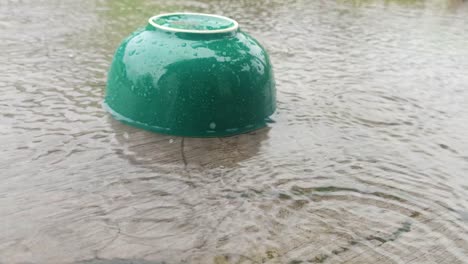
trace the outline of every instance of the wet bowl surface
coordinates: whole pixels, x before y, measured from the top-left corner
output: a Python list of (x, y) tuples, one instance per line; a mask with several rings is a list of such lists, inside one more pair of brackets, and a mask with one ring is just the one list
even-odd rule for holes
[(157, 132), (176, 135), (202, 137), (224, 136), (248, 132), (265, 126), (266, 120), (275, 110), (275, 86), (272, 67), (267, 53), (257, 41), (247, 34), (239, 30), (236, 21), (224, 17), (201, 14), (174, 13), (152, 17), (146, 27), (138, 30), (125, 39), (116, 52), (109, 72), (105, 102), (106, 109), (117, 119), (131, 125)]

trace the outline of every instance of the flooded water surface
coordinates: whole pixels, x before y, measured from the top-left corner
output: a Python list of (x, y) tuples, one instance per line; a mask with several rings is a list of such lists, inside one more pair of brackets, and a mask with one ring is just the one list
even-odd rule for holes
[[(146, 1), (0, 0), (0, 146), (0, 263), (218, 263), (468, 263), (468, 2), (460, 0), (313, 1), (299, 0), (254, 0)], [(136, 28), (144, 25), (150, 16), (174, 10), (222, 14), (236, 19), (243, 30), (255, 36), (269, 51), (276, 75), (278, 108), (269, 127), (249, 134), (231, 138), (199, 139), (164, 136), (129, 127), (113, 120), (101, 107), (109, 64), (120, 41)]]

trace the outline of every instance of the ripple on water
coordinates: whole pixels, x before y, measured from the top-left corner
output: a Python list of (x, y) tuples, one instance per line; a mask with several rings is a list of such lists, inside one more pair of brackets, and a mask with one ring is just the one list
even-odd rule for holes
[[(468, 255), (467, 184), (468, 115), (467, 92), (467, 4), (463, 1), (341, 1), (251, 0), (231, 1), (121, 1), (13, 1), (7, 0), (0, 14), (1, 47), (4, 54), (0, 59), (0, 115), (0, 172), (0, 262), (15, 263), (288, 263), (465, 263)], [(110, 118), (100, 106), (105, 87), (107, 67), (119, 42), (155, 12), (169, 12), (181, 9), (225, 14), (239, 21), (243, 29), (256, 36), (269, 52), (275, 68), (278, 94), (278, 110), (268, 128), (244, 135), (219, 139), (194, 139), (159, 135), (128, 127)]]

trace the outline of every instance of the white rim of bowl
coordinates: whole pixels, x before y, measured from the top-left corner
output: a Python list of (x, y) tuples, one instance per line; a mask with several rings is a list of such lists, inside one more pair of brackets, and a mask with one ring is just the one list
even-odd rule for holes
[[(157, 28), (161, 29), (165, 31), (185, 33), (210, 34), (223, 33), (231, 32), (237, 30), (239, 26), (237, 21), (234, 20), (230, 18), (224, 16), (209, 14), (202, 13), (182, 12), (177, 12), (175, 13), (167, 13), (158, 15), (151, 17), (148, 21), (151, 25)], [(166, 16), (170, 16), (173, 15), (198, 15), (202, 16), (213, 17), (223, 19), (233, 23), (233, 26), (229, 27), (229, 28), (213, 30), (198, 30), (180, 29), (163, 26), (155, 23), (154, 20), (158, 19), (158, 18)]]

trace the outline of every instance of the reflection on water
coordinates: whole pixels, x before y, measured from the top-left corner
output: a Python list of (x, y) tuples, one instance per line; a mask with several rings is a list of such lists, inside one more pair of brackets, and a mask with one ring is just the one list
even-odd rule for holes
[[(0, 7), (1, 62), (0, 131), (0, 263), (198, 263), (465, 263), (468, 258), (468, 137), (468, 74), (468, 4), (463, 0), (323, 1), (287, 0), (113, 1), (5, 0)], [(105, 87), (106, 73), (115, 48), (123, 38), (154, 14), (181, 10), (217, 13), (237, 18), (243, 28), (257, 37), (269, 50), (277, 78), (278, 109), (270, 128), (237, 137), (218, 139), (186, 139), (154, 134), (123, 125), (110, 118), (100, 106)]]
[(183, 138), (153, 133), (127, 126), (109, 117), (108, 122), (114, 130), (116, 138), (120, 146), (115, 152), (136, 166), (140, 165), (149, 168), (153, 168), (160, 171), (164, 168), (171, 170), (178, 169), (189, 170), (215, 168), (219, 167), (224, 168), (234, 167), (244, 160), (251, 158), (259, 152), (262, 142), (268, 139), (268, 132), (270, 128), (265, 128), (243, 135), (224, 138)]

